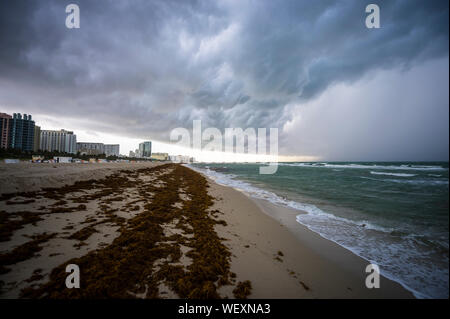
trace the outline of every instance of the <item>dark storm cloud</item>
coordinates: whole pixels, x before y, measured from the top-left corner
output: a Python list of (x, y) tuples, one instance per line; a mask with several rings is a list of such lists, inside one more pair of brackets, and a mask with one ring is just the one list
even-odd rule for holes
[[(448, 56), (448, 1), (399, 0), (375, 1), (381, 8), (381, 29), (367, 29), (364, 24), (366, 3), (362, 1), (117, 1), (10, 1), (0, 3), (0, 104), (36, 113), (77, 118), (88, 118), (98, 121), (105, 130), (109, 127), (119, 134), (142, 138), (146, 136), (163, 140), (168, 137), (168, 130), (179, 126), (190, 127), (193, 119), (202, 119), (205, 126), (226, 127), (283, 127), (295, 114), (290, 113), (289, 105), (308, 102), (336, 83), (353, 83), (371, 71), (382, 69), (406, 70), (425, 61)], [(65, 6), (72, 2), (80, 4), (82, 28), (69, 30), (65, 26)], [(285, 150), (289, 149), (289, 140), (282, 136)]]

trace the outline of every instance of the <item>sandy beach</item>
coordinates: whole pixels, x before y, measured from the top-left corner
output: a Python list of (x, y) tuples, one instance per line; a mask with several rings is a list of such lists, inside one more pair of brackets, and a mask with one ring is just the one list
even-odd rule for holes
[(369, 263), (346, 249), (330, 241), (323, 238), (295, 221), (295, 217), (299, 212), (288, 208), (277, 206), (267, 201), (256, 199), (252, 199), (237, 190), (211, 182), (211, 191), (217, 198), (221, 198), (216, 205), (224, 212), (224, 218), (231, 227), (224, 227), (218, 230), (225, 237), (229, 239), (229, 243), (234, 255), (232, 266), (236, 273), (241, 274), (252, 282), (252, 298), (413, 298), (412, 294), (397, 283), (382, 276), (379, 289), (368, 289), (365, 285), (366, 274), (365, 269)]
[[(136, 163), (70, 164), (21, 164), (0, 164), (0, 298), (208, 298), (413, 298), (412, 294), (395, 282), (382, 276), (379, 289), (368, 289), (365, 285), (367, 261), (295, 222), (295, 217), (299, 212), (251, 198), (232, 188), (219, 185), (187, 167), (174, 164)], [(71, 263), (80, 265), (81, 289), (65, 288), (65, 266)]]

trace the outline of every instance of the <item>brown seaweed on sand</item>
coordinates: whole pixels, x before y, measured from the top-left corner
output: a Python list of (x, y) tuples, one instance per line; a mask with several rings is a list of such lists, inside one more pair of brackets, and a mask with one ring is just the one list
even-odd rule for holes
[(245, 299), (250, 295), (252, 287), (251, 284), (251, 282), (247, 280), (248, 281), (240, 282), (238, 283), (236, 287), (233, 291), (234, 297), (238, 299)]
[[(30, 287), (23, 290), (21, 296), (25, 298), (134, 298), (138, 296), (148, 298), (161, 298), (160, 287), (164, 285), (182, 298), (220, 298), (218, 290), (221, 286), (233, 284), (235, 275), (230, 272), (230, 263), (231, 253), (214, 230), (217, 224), (226, 225), (226, 223), (216, 219), (216, 210), (213, 215), (210, 210), (214, 200), (208, 193), (208, 182), (203, 176), (181, 165), (167, 164), (150, 168), (140, 169), (133, 173), (121, 172), (105, 180), (95, 181), (95, 193), (80, 196), (86, 200), (110, 198), (104, 201), (103, 213), (112, 216), (112, 210), (106, 206), (117, 199), (125, 187), (136, 187), (142, 202), (142, 212), (126, 221), (117, 221), (121, 226), (119, 236), (108, 246), (92, 251), (81, 257), (69, 260), (51, 271), (48, 282), (36, 287)], [(77, 264), (80, 269), (81, 289), (66, 289), (65, 284), (66, 274), (65, 269), (67, 264)], [(234, 294), (239, 298), (245, 298), (250, 294), (251, 284), (248, 280), (237, 285)], [(151, 181), (137, 184), (129, 179), (151, 174), (158, 177), (157, 184)], [(189, 249), (184, 255), (190, 259), (190, 264), (183, 264), (180, 260), (183, 255), (181, 247)], [(63, 200), (62, 191), (53, 189), (49, 193), (59, 200)], [(167, 235), (165, 225), (173, 225), (178, 231)], [(179, 190), (181, 186), (189, 199), (180, 200)], [(78, 189), (66, 185), (66, 191)], [(81, 186), (92, 187), (94, 181)], [(84, 238), (84, 233), (78, 233), (77, 237)], [(91, 228), (85, 228), (86, 233), (92, 232)], [(128, 178), (119, 174), (128, 174)]]
[(12, 265), (17, 263), (28, 259), (32, 257), (38, 252), (42, 250), (41, 244), (46, 242), (55, 236), (57, 234), (48, 234), (45, 233), (33, 236), (32, 235), (32, 240), (21, 245), (17, 247), (10, 252), (2, 254), (0, 254), (0, 274), (8, 273), (10, 269), (4, 266)]

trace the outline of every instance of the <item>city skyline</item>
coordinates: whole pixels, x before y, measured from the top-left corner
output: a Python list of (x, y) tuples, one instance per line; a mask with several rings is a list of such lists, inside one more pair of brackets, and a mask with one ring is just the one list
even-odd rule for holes
[(100, 146), (91, 155), (97, 155), (104, 154), (107, 156), (120, 156), (120, 144), (111, 144), (84, 142), (77, 142), (77, 137), (74, 131), (70, 131), (65, 129), (44, 129), (35, 122), (31, 114), (22, 114), (19, 112), (15, 112), (11, 115), (6, 113), (0, 112), (0, 124), (1, 142), (0, 147), (4, 149), (17, 149), (23, 151), (30, 151), (37, 153), (44, 151), (53, 152), (59, 152), (71, 154), (83, 153), (83, 148), (91, 148), (85, 145), (95, 144)]
[[(12, 120), (16, 119), (32, 121), (34, 130), (34, 136), (30, 137), (29, 146), (27, 146), (28, 151), (32, 151), (35, 153), (46, 151), (53, 152), (51, 151), (63, 152), (71, 154), (76, 154), (78, 153), (90, 155), (97, 155), (104, 154), (108, 156), (137, 157), (151, 157), (149, 156), (128, 156), (128, 154), (120, 153), (120, 144), (110, 144), (96, 141), (94, 142), (77, 141), (77, 135), (72, 131), (65, 129), (47, 129), (36, 124), (36, 122), (31, 114), (23, 114), (19, 112), (15, 112), (11, 115), (0, 111), (0, 118), (1, 148), (15, 148), (23, 150), (22, 146), (18, 147), (11, 147), (10, 135), (11, 131)], [(149, 154), (153, 154), (151, 147), (152, 141), (145, 141), (138, 144), (150, 143), (150, 147)], [(154, 154), (164, 154), (161, 151)]]

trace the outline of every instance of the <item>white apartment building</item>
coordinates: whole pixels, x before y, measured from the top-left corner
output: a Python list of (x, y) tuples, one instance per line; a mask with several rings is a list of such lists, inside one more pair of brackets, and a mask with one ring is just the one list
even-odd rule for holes
[(108, 156), (119, 156), (120, 154), (120, 145), (118, 144), (105, 144), (104, 147), (105, 155)]
[(41, 130), (40, 135), (40, 142), (39, 149), (45, 151), (50, 151), (50, 152), (54, 151), (70, 153), (75, 154), (77, 150), (76, 149), (77, 144), (76, 139), (76, 135), (72, 131), (68, 131), (61, 129), (63, 130)]

